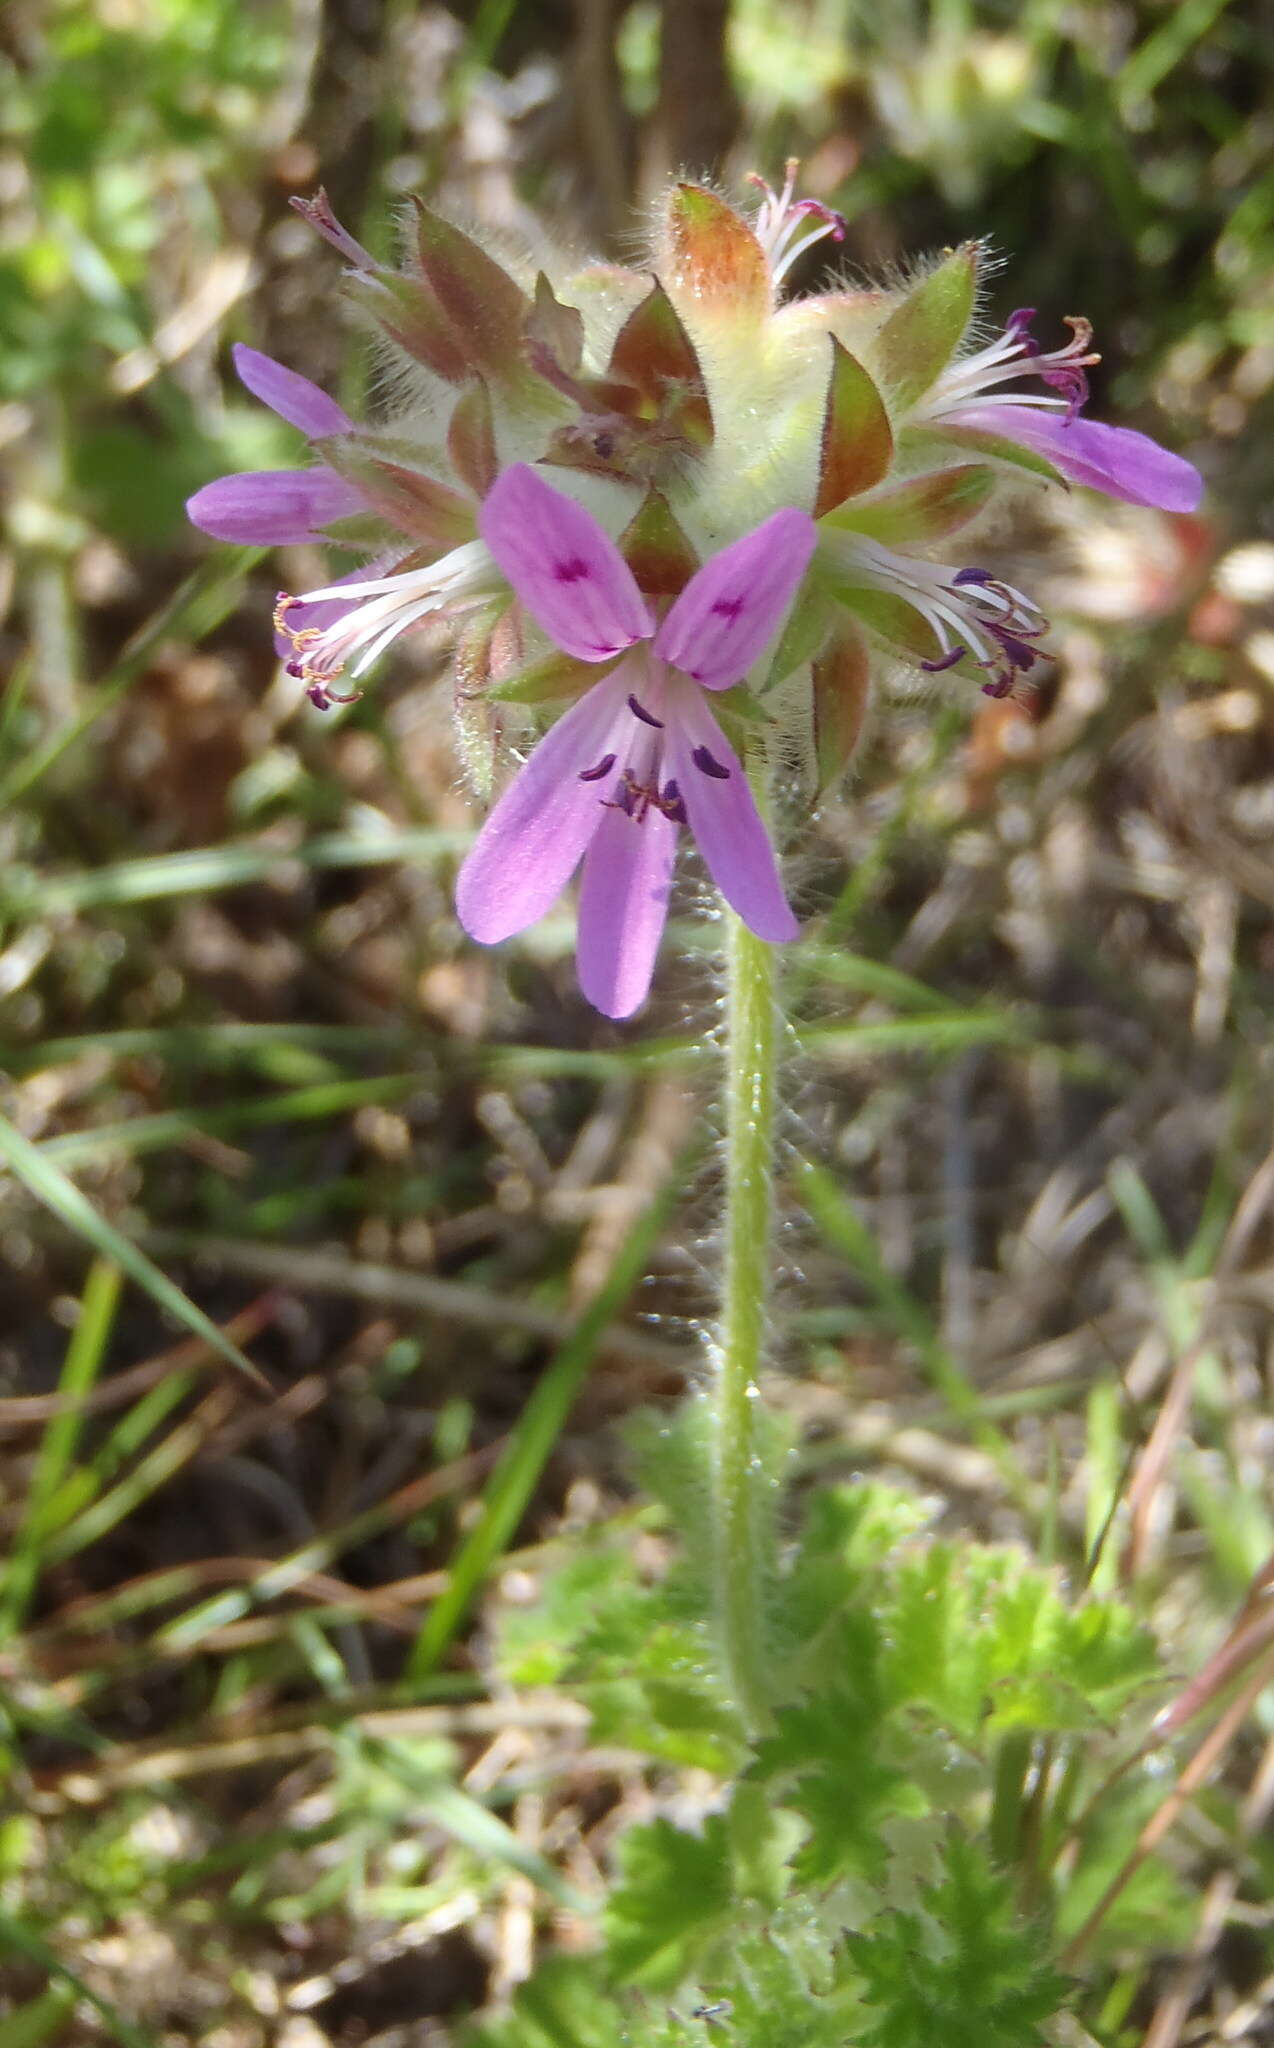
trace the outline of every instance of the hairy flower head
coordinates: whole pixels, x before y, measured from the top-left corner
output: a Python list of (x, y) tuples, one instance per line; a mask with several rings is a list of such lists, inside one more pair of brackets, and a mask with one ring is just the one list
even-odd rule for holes
[[(1202, 484), (1191, 466), (1144, 436), (1086, 419), (1092, 331), (1078, 314), (1060, 346), (1042, 347), (1024, 310), (991, 339), (977, 326), (982, 244), (969, 240), (899, 285), (790, 295), (806, 253), (841, 241), (845, 224), (827, 205), (797, 197), (794, 167), (743, 211), (706, 185), (679, 181), (659, 206), (646, 267), (501, 258), (418, 200), (409, 208), (401, 264), (381, 265), (337, 222), (322, 193), (298, 208), (345, 262), (348, 292), (379, 340), (389, 397), (376, 423), (357, 422), (307, 380), (249, 348), (235, 350), (244, 384), (309, 439), (316, 460), (305, 468), (221, 479), (191, 499), (191, 519), (218, 538), (261, 544), (326, 541), (371, 560), (317, 590), (281, 594), (274, 621), (282, 659), (319, 708), (346, 700), (393, 642), (425, 622), (457, 636), (457, 731), (479, 787), (511, 727), (570, 705), (493, 812), (461, 884), (461, 914), (479, 939), (518, 929), (526, 903), (551, 900), (584, 854), (581, 972), (592, 999), (618, 1016), (644, 993), (663, 915), (677, 825), (691, 825), (723, 894), (777, 937), (789, 917), (742, 767), (703, 700), (730, 636), (719, 612), (709, 639), (703, 594), (746, 561), (758, 594), (745, 616), (767, 627), (728, 679), (756, 700), (749, 752), (800, 761), (818, 786), (837, 776), (855, 749), (876, 676), (905, 668), (1006, 694), (1034, 669), (1046, 624), (1031, 597), (986, 561), (977, 536), (998, 506), (1022, 491), (1075, 484), (1176, 513), (1194, 509)], [(536, 882), (499, 877), (493, 848), (543, 846)], [(541, 573), (549, 560), (593, 565), (575, 582)], [(548, 635), (546, 652), (527, 643), (527, 621)], [(626, 935), (618, 951), (600, 944), (603, 927)], [(769, 549), (783, 572), (768, 586)], [(697, 747), (721, 772), (694, 766)]]

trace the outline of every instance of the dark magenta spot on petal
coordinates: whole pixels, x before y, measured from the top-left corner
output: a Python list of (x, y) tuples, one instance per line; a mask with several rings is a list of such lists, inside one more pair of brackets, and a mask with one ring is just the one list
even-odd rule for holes
[(714, 779), (729, 779), (731, 770), (716, 761), (706, 746), (700, 745), (693, 750), (692, 759), (694, 763), (704, 775)]
[(722, 597), (715, 600), (711, 609), (714, 614), (728, 619), (732, 622), (736, 620), (744, 608), (744, 599), (741, 595), (732, 597)]
[(554, 575), (559, 582), (569, 584), (588, 579), (590, 572), (588, 564), (581, 558), (573, 557), (563, 561), (554, 562)]

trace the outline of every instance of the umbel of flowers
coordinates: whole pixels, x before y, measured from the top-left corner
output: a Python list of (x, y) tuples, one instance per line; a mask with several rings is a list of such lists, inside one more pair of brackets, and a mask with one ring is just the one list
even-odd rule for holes
[(1033, 667), (1046, 623), (1029, 595), (978, 564), (978, 534), (1010, 492), (1076, 483), (1134, 503), (1190, 512), (1201, 494), (1196, 470), (1142, 435), (1085, 418), (1091, 328), (1076, 317), (1059, 347), (1041, 347), (1023, 310), (991, 337), (978, 325), (980, 243), (951, 249), (899, 287), (784, 295), (790, 268), (816, 241), (842, 239), (843, 223), (819, 202), (795, 199), (793, 171), (746, 216), (705, 185), (676, 183), (660, 209), (645, 266), (572, 265), (545, 252), (501, 259), (418, 201), (409, 214), (402, 267), (381, 266), (336, 222), (322, 194), (298, 208), (345, 260), (347, 289), (381, 341), (387, 405), (375, 424), (356, 422), (308, 381), (248, 347), (235, 350), (243, 383), (308, 437), (318, 460), (306, 469), (223, 478), (190, 501), (191, 519), (218, 538), (259, 545), (321, 540), (361, 552), (365, 566), (318, 590), (280, 596), (274, 621), (284, 662), (320, 708), (357, 694), (359, 679), (399, 636), (427, 619), (454, 632), (457, 725), (475, 783), (486, 793), (511, 742), (530, 757), (496, 804), (460, 876), (457, 909), (472, 937), (495, 943), (543, 915), (583, 859), (579, 962), (585, 994), (610, 1016), (631, 1015), (648, 991), (668, 899), (678, 827), (688, 825), (721, 892), (760, 938), (783, 941), (797, 932), (750, 782), (780, 763), (821, 788), (845, 769), (861, 730), (873, 680), (911, 669), (1007, 695)]

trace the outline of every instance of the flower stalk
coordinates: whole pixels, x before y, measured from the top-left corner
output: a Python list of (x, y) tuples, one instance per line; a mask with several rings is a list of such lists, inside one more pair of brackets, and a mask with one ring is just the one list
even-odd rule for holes
[(724, 1665), (732, 1693), (750, 1738), (764, 1733), (770, 1720), (765, 1666), (764, 1595), (768, 1574), (764, 1536), (769, 1476), (762, 1442), (759, 1379), (766, 1336), (773, 1204), (773, 1153), (778, 1051), (777, 952), (736, 916), (727, 912), (727, 1016), (724, 1064), (725, 1176), (721, 1321), (714, 1363), (712, 1445), (714, 1560), (717, 1614)]

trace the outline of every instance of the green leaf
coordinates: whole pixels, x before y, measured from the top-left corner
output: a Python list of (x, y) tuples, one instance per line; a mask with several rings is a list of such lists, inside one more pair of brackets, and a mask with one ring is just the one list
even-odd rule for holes
[(952, 250), (946, 259), (920, 279), (882, 325), (875, 342), (876, 355), (886, 387), (897, 404), (908, 407), (927, 391), (954, 355), (966, 331), (974, 309), (980, 245), (972, 241)]
[(1023, 2048), (1042, 2039), (1042, 2025), (1060, 2010), (1066, 1991), (1065, 1981), (1047, 1964), (1040, 1929), (1017, 1920), (1008, 1882), (990, 1868), (983, 1851), (953, 1831), (946, 1844), (946, 1869), (941, 1881), (923, 1891), (924, 1912), (880, 1915), (865, 1934), (848, 1936), (850, 1955), (863, 1980), (863, 1996), (873, 2015), (860, 2037), (869, 2048)]
[(768, 1786), (809, 1823), (809, 1835), (793, 1859), (793, 1870), (801, 1883), (822, 1886), (849, 1872), (876, 1874), (881, 1864), (880, 1824), (887, 1818), (924, 1813), (928, 1802), (912, 1780), (899, 1731), (887, 1727), (888, 1701), (881, 1679), (881, 1633), (870, 1614), (843, 1614), (819, 1652), (819, 1680), (811, 1698), (777, 1713), (775, 1734), (761, 1744), (753, 1771), (755, 1781)]
[(672, 1987), (692, 1972), (695, 1958), (707, 1938), (731, 1916), (735, 1901), (728, 1831), (723, 1815), (711, 1815), (697, 1835), (677, 1828), (665, 1819), (627, 1831), (619, 1845), (620, 1880), (607, 1903), (604, 1919), (610, 1961), (618, 1979), (654, 1987)]
[(471, 2048), (633, 2048), (632, 2016), (620, 2007), (601, 1981), (598, 1967), (594, 1959), (550, 1954), (542, 1961), (531, 1979), (517, 1989), (510, 2014), (488, 2023), (465, 2035)]

